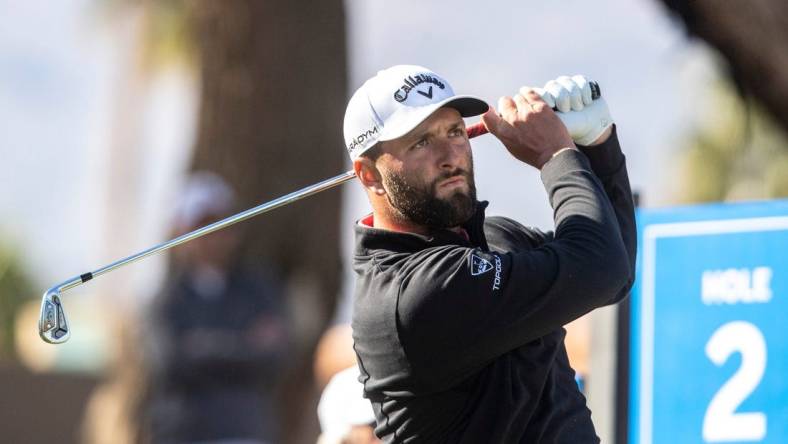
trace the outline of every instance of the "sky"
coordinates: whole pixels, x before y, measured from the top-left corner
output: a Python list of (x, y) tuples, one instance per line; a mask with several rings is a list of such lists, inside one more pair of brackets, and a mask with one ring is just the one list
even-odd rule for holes
[[(93, 206), (82, 206), (82, 212), (69, 211), (69, 207), (80, 205), (91, 198), (82, 191), (96, 180), (96, 169), (101, 160), (94, 150), (103, 127), (97, 107), (107, 99), (106, 83), (109, 70), (108, 55), (98, 38), (94, 39), (80, 27), (75, 17), (84, 7), (84, 2), (55, 2), (44, 7), (43, 2), (17, 2), (3, 1), (0, 5), (0, 132), (0, 156), (2, 160), (0, 178), (0, 225), (8, 237), (14, 237), (23, 249), (34, 248), (32, 262), (50, 268), (60, 261), (46, 258), (71, 256), (75, 253), (70, 245), (84, 244), (96, 230)], [(68, 242), (58, 242), (60, 226), (70, 227), (72, 233)]]
[[(158, 73), (142, 88), (133, 76), (136, 23), (135, 16), (107, 17), (92, 0), (0, 2), (0, 159), (0, 238), (10, 239), (41, 286), (48, 286), (165, 240), (168, 215), (192, 148), (198, 100), (194, 78), (175, 69)], [(677, 140), (702, 117), (704, 86), (713, 71), (712, 59), (703, 47), (688, 42), (683, 32), (654, 0), (620, 0), (543, 2), (504, 0), (482, 3), (468, 0), (441, 2), (346, 0), (349, 61), (348, 95), (378, 70), (399, 63), (426, 65), (450, 81), (456, 92), (476, 95), (494, 104), (500, 95), (511, 95), (522, 85), (539, 86), (560, 75), (583, 74), (599, 82), (618, 127), (633, 186), (642, 193), (646, 206), (669, 202), (667, 187), (676, 172)], [(478, 196), (491, 202), (488, 214), (501, 214), (543, 229), (552, 229), (552, 214), (536, 170), (514, 160), (491, 135), (473, 140)], [(75, 298), (96, 298), (133, 306), (150, 295), (163, 274), (162, 257), (135, 266), (82, 293), (75, 291)], [(346, 228), (369, 210), (366, 200), (357, 184), (343, 186), (343, 221)], [(343, 257), (350, 257), (352, 229), (343, 230)], [(352, 274), (346, 268), (343, 295), (351, 293)], [(348, 318), (348, 307), (344, 304), (339, 318)], [(132, 135), (119, 143), (119, 134)], [(336, 149), (343, 150), (342, 140), (337, 140)]]

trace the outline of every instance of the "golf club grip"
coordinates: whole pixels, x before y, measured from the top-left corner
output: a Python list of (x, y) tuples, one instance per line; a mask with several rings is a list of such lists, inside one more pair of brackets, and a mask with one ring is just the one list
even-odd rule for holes
[(487, 129), (483, 122), (479, 122), (466, 128), (468, 138), (474, 138), (488, 133)]
[[(474, 138), (488, 133), (487, 129), (483, 122), (479, 122), (470, 126), (466, 128), (468, 138)], [(601, 95), (601, 91), (599, 86), (597, 82), (591, 81), (589, 83), (591, 90), (592, 100), (597, 100)], [(552, 108), (556, 111), (558, 109)]]

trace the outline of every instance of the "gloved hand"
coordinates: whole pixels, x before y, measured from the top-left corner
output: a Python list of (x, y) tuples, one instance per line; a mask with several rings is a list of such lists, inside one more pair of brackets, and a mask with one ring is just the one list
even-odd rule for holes
[[(548, 105), (557, 110), (557, 114), (566, 127), (575, 143), (582, 145), (588, 145), (592, 143), (614, 123), (605, 100), (602, 96), (593, 101), (589, 80), (580, 74), (570, 77), (564, 75), (546, 83), (544, 88), (534, 88)], [(523, 86), (521, 93), (529, 88)]]

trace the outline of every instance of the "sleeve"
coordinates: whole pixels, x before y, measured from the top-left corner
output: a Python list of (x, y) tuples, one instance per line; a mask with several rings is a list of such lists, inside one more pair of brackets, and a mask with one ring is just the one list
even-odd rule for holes
[(620, 147), (615, 124), (611, 135), (606, 142), (597, 146), (579, 146), (580, 150), (588, 157), (592, 169), (603, 185), (606, 194), (612, 205), (627, 254), (630, 276), (629, 284), (606, 303), (610, 304), (619, 302), (627, 296), (634, 281), (636, 261), (637, 237), (633, 197), (626, 167), (625, 157)]
[[(625, 162), (625, 157), (621, 150), (616, 131), (615, 125), (610, 137), (606, 142), (597, 146), (579, 146), (580, 151), (588, 157), (591, 169), (600, 181), (615, 213), (621, 235), (627, 254), (631, 278), (629, 284), (607, 302), (616, 304), (626, 297), (633, 283), (635, 272), (636, 250), (637, 246), (634, 204)], [(542, 232), (533, 227), (525, 227), (514, 221), (499, 217), (491, 217), (486, 224), (491, 226), (485, 231), (489, 245), (501, 251), (510, 251), (534, 248), (553, 239), (554, 232)]]
[(514, 220), (500, 216), (493, 216), (485, 218), (484, 228), (484, 232), (489, 248), (494, 251), (505, 252), (514, 252), (525, 251), (537, 248), (553, 239), (553, 231), (544, 232), (535, 227), (527, 227)]
[(628, 286), (631, 279), (627, 256), (613, 207), (604, 192), (602, 184), (592, 171), (587, 157), (576, 149), (558, 154), (543, 167), (541, 174), (553, 208), (556, 230), (552, 239), (539, 247), (528, 251), (497, 253), (455, 246), (449, 246), (426, 250), (414, 256), (401, 271), (401, 283), (397, 309), (400, 340), (412, 364), (428, 385), (448, 387), (470, 375), (498, 356), (546, 334), (606, 303)]

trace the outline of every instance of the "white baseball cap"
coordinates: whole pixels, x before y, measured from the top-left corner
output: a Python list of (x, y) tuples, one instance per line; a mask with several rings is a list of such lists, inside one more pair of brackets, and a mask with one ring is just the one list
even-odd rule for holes
[(456, 109), (464, 118), (481, 114), (487, 111), (488, 107), (487, 103), (476, 97), (465, 95), (456, 95), (447, 81), (432, 71), (422, 66), (410, 65), (397, 65), (381, 71), (364, 83), (352, 96), (347, 106), (344, 119), (344, 134), (345, 144), (352, 161), (356, 159), (378, 142), (391, 140), (404, 136), (441, 107), (450, 107)]

